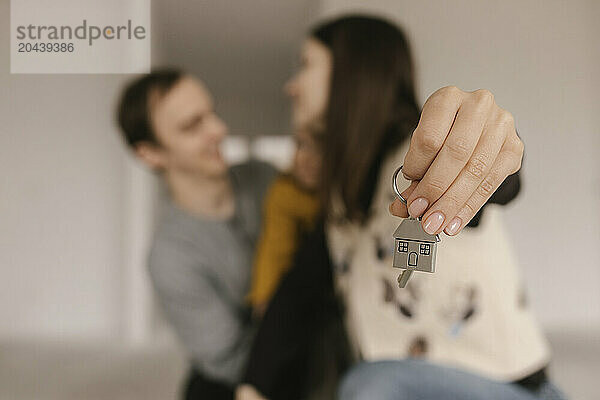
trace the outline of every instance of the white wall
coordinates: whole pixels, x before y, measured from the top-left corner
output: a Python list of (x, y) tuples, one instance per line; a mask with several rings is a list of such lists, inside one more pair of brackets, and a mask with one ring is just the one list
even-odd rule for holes
[(129, 171), (124, 148), (113, 121), (115, 98), (126, 77), (115, 75), (11, 75), (9, 67), (9, 0), (0, 0), (0, 89), (0, 229), (0, 337), (92, 338), (113, 339), (121, 336), (124, 329), (123, 309), (126, 279), (123, 242), (128, 215), (125, 209)]
[(288, 79), (298, 59), (298, 47), (307, 26), (314, 16), (320, 0), (300, 0), (204, 1), (182, 0), (155, 0), (155, 28), (165, 33), (162, 37), (163, 62), (183, 67), (201, 77), (215, 98), (216, 111), (227, 121), (231, 133), (238, 135), (276, 135), (289, 132), (289, 109), (283, 86)]
[(565, 327), (600, 326), (600, 257), (598, 253), (600, 241), (600, 166), (598, 155), (600, 147), (600, 48), (597, 41), (600, 37), (600, 1), (529, 1), (512, 0), (497, 2), (466, 0), (452, 1), (372, 0), (368, 2), (357, 0), (323, 0), (321, 12), (324, 16), (358, 10), (367, 10), (397, 21), (404, 27), (411, 40), (417, 61), (421, 101), (438, 88), (452, 84), (467, 90), (489, 88), (499, 104), (514, 114), (518, 129), (526, 145), (526, 157), (524, 165), (524, 189), (518, 201), (508, 208), (507, 219), (530, 290), (531, 300), (542, 322), (548, 327)]

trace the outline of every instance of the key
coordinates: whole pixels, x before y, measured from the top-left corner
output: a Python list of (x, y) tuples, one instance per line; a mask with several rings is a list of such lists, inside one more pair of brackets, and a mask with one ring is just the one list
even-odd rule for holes
[(403, 271), (402, 271), (398, 277), (398, 284), (400, 288), (404, 288), (408, 282), (409, 279), (412, 274), (413, 271), (408, 269), (407, 269)]
[[(394, 233), (394, 246), (393, 267), (403, 269), (398, 278), (398, 283), (400, 288), (404, 288), (408, 281), (414, 271), (427, 272), (431, 273), (435, 272), (435, 263), (436, 259), (437, 245), (440, 240), (439, 235), (433, 235), (429, 234), (423, 230), (420, 219), (410, 217), (403, 220)], [(401, 194), (397, 186), (397, 177), (403, 166), (400, 166), (394, 173), (392, 186), (397, 197), (406, 205), (406, 200)]]

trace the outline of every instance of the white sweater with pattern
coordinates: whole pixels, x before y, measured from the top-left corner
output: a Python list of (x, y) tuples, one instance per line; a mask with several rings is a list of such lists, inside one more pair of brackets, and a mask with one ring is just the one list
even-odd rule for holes
[(398, 289), (396, 279), (401, 270), (392, 267), (393, 233), (401, 220), (389, 214), (388, 207), (394, 196), (391, 185), (391, 178), (395, 168), (402, 164), (407, 149), (404, 145), (384, 162), (372, 205), (373, 213), (367, 224), (361, 227), (354, 223), (342, 222), (330, 222), (327, 226), (327, 236), (331, 255), (335, 266), (336, 286), (346, 303), (346, 319), (355, 348), (365, 360), (400, 359), (408, 357), (422, 357), (436, 363), (457, 367), (495, 379), (509, 381), (520, 379), (544, 367), (550, 360), (549, 348), (526, 302), (525, 290), (509, 240), (502, 224), (502, 209), (495, 205), (487, 205), (478, 228), (465, 228), (457, 237), (441, 236), (437, 255), (436, 272), (432, 274), (414, 272), (406, 289)]

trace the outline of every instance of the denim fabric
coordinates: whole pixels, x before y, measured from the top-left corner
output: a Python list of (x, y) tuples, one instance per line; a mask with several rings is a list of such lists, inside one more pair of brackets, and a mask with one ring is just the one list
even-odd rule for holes
[(395, 360), (391, 361), (370, 362), (360, 364), (351, 369), (343, 379), (338, 392), (338, 399), (343, 400), (476, 400), (566, 400), (565, 396), (552, 383), (546, 383), (536, 392), (529, 391), (515, 384), (491, 380), (477, 375), (451, 368), (439, 366), (419, 360)]

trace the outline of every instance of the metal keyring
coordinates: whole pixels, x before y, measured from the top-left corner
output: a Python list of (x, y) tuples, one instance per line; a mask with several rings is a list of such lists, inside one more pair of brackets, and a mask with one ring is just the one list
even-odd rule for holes
[(397, 186), (397, 177), (399, 173), (402, 170), (403, 166), (402, 164), (399, 168), (397, 168), (393, 175), (392, 182), (392, 186), (394, 191), (396, 195), (400, 200), (400, 201), (406, 205), (407, 205), (407, 202), (400, 192)]

